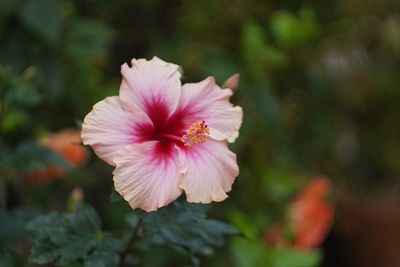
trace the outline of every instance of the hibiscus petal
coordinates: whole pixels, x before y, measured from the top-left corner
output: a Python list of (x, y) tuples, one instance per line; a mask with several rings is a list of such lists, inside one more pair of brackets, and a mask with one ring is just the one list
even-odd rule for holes
[(150, 128), (153, 127), (152, 123), (148, 116), (141, 110), (135, 107), (129, 107), (123, 104), (118, 96), (108, 97), (96, 104), (91, 111), (85, 118), (82, 127), (82, 140), (85, 145), (91, 145), (97, 155), (102, 159), (111, 165), (115, 165), (113, 158), (116, 152), (129, 144), (146, 141), (144, 139), (143, 131), (144, 127)]
[[(175, 111), (178, 105), (181, 92), (181, 83), (180, 79), (179, 66), (174, 64), (165, 62), (155, 56), (152, 60), (148, 61), (144, 59), (133, 59), (131, 69), (126, 63), (121, 67), (121, 71), (123, 78), (120, 88), (120, 96), (123, 101), (137, 105), (139, 107), (147, 113), (152, 120), (164, 120)], [(161, 115), (163, 118), (159, 118)]]
[(182, 191), (178, 186), (180, 178), (178, 155), (176, 148), (171, 144), (165, 145), (157, 141), (151, 141), (140, 144), (133, 144), (120, 151), (116, 157), (115, 160), (117, 166), (113, 173), (115, 189), (120, 193), (133, 209), (140, 208), (148, 212), (156, 210), (161, 207), (167, 205), (179, 197)]
[(179, 150), (181, 169), (183, 176), (180, 186), (185, 192), (187, 197), (187, 202), (204, 203), (209, 203), (212, 201), (221, 201), (227, 198), (226, 192), (229, 192), (234, 181), (239, 172), (238, 166), (236, 162), (236, 155), (228, 149), (227, 141), (217, 141), (210, 139), (207, 142), (189, 147), (180, 147)]
[(241, 107), (235, 107), (229, 102), (229, 98), (233, 93), (231, 89), (222, 89), (215, 83), (215, 79), (212, 77), (208, 77), (208, 78), (198, 83), (191, 83), (185, 84), (182, 88), (182, 93), (177, 114), (183, 113), (184, 123), (188, 126), (195, 122), (201, 121), (205, 120), (210, 129), (210, 137), (216, 140), (228, 140), (228, 142), (233, 142), (238, 136), (238, 132), (242, 122), (243, 113)]

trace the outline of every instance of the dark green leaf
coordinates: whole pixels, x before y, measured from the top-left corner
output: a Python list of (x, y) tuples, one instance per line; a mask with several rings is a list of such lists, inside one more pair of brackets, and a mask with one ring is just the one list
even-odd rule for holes
[(299, 13), (299, 17), (297, 17), (293, 14), (285, 10), (276, 12), (272, 18), (271, 25), (273, 31), (279, 44), (284, 47), (297, 47), (316, 37), (318, 34), (319, 29), (315, 14), (312, 9), (302, 8)]
[(24, 266), (23, 263), (23, 261), (17, 253), (6, 246), (0, 245), (0, 266), (3, 267), (3, 266), (6, 267), (10, 266), (11, 267), (20, 267)]
[(112, 187), (111, 192), (109, 198), (111, 202), (116, 202), (123, 201), (123, 199), (121, 195), (116, 191), (114, 187)]
[(113, 238), (109, 237), (104, 237), (98, 244), (96, 249), (85, 261), (84, 267), (104, 267), (117, 266), (119, 262), (119, 255), (114, 251), (121, 246), (120, 245), (119, 241)]
[(211, 219), (207, 219), (205, 205), (185, 203), (177, 201), (167, 207), (160, 209), (156, 212), (138, 214), (129, 214), (127, 220), (134, 226), (138, 215), (141, 221), (142, 219), (143, 231), (141, 239), (153, 244), (166, 245), (182, 250), (187, 251), (193, 255), (193, 263), (196, 264), (198, 255), (208, 256), (213, 253), (213, 247), (223, 245), (224, 235), (230, 235), (239, 233), (236, 229), (229, 225), (219, 221)]
[(0, 211), (0, 241), (10, 242), (26, 237), (28, 233), (25, 228), (26, 221), (28, 221), (35, 217), (38, 213), (38, 210), (34, 209), (19, 209), (8, 212), (4, 210)]
[(37, 105), (41, 102), (42, 98), (37, 88), (34, 83), (34, 79), (38, 70), (32, 66), (26, 68), (22, 73), (16, 71), (9, 66), (0, 65), (0, 92), (2, 92), (2, 100), (9, 106), (16, 107), (29, 107)]
[(2, 151), (3, 153), (0, 152), (0, 169), (6, 167), (11, 167), (21, 171), (27, 172), (32, 171), (41, 170), (45, 169), (49, 165), (61, 167), (67, 169), (70, 167), (66, 161), (58, 154), (48, 148), (39, 145), (33, 142), (27, 141), (20, 144), (14, 152), (8, 151)]
[(0, 20), (6, 18), (15, 11), (20, 3), (20, 1), (16, 0), (0, 0)]
[(238, 267), (257, 267), (272, 266), (270, 261), (270, 257), (268, 248), (263, 244), (259, 242), (253, 240), (242, 238), (235, 238), (231, 244), (232, 255), (233, 255)]
[(111, 28), (106, 24), (99, 22), (92, 21), (86, 20), (78, 20), (73, 23), (69, 33), (67, 37), (67, 45), (66, 50), (71, 56), (81, 59), (89, 59), (100, 56), (106, 52), (111, 42), (113, 36), (113, 32)]
[(35, 245), (31, 251), (30, 262), (38, 264), (53, 263), (59, 266), (66, 266), (78, 260), (83, 260), (86, 266), (100, 266), (109, 267), (116, 266), (119, 260), (117, 252), (120, 248), (120, 242), (104, 233), (100, 231), (100, 220), (96, 212), (90, 206), (79, 206), (74, 213), (60, 213), (54, 212), (47, 215), (39, 216), (28, 224), (27, 227), (33, 234), (35, 241)]
[(21, 19), (25, 26), (27, 28), (31, 30), (47, 41), (54, 42), (58, 40), (61, 35), (61, 25), (62, 19), (61, 14), (60, 1), (52, 0), (27, 0), (22, 8), (21, 13)]
[(294, 267), (315, 267), (319, 264), (321, 259), (321, 255), (320, 251), (316, 250), (305, 251), (301, 250), (280, 249), (276, 250), (273, 256), (273, 267), (285, 267), (289, 266)]

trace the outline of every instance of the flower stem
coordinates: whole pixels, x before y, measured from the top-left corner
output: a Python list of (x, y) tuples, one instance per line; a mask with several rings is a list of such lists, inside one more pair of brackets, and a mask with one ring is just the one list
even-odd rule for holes
[(7, 196), (6, 194), (7, 192), (5, 179), (1, 177), (0, 178), (0, 209), (5, 209), (7, 208), (7, 204), (6, 202)]
[(1, 150), (3, 146), (2, 133), (2, 125), (6, 110), (5, 102), (4, 97), (4, 95), (2, 91), (0, 91), (0, 150)]
[(137, 225), (125, 248), (120, 254), (121, 258), (120, 257), (120, 262), (118, 266), (119, 267), (124, 267), (126, 258), (127, 257), (135, 242), (136, 241), (140, 239), (140, 235), (142, 220), (139, 219)]

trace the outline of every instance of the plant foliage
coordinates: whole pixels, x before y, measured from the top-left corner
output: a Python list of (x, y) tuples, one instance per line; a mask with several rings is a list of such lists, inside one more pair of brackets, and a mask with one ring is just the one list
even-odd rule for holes
[(58, 266), (66, 266), (77, 261), (84, 262), (84, 267), (98, 267), (102, 266), (107, 267), (116, 266), (119, 260), (118, 251), (121, 245), (121, 242), (101, 230), (100, 220), (94, 209), (86, 205), (82, 205), (77, 208), (75, 212), (69, 213), (61, 213), (55, 212), (37, 217), (26, 226), (32, 233), (35, 240), (35, 244), (31, 252), (30, 261), (37, 264), (53, 263)]
[(198, 256), (210, 256), (214, 251), (213, 247), (222, 245), (224, 240), (224, 236), (228, 235), (239, 234), (238, 230), (228, 224), (212, 219), (208, 219), (206, 215), (207, 209), (204, 205), (176, 201), (171, 205), (163, 208), (156, 212), (135, 214), (135, 212), (127, 216), (127, 221), (133, 228), (142, 227), (140, 234), (143, 244), (149, 245), (154, 244), (166, 246), (170, 246), (181, 251), (187, 251), (192, 257), (193, 264), (199, 264), (199, 260)]

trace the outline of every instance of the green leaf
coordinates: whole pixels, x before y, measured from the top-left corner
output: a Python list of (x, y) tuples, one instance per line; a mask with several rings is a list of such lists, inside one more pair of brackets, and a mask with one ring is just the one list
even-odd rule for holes
[(279, 249), (274, 252), (273, 258), (273, 262), (272, 266), (275, 267), (316, 267), (320, 263), (322, 256), (319, 250), (301, 250)]
[(23, 6), (21, 10), (20, 17), (25, 27), (29, 29), (44, 39), (50, 42), (54, 42), (58, 41), (61, 35), (61, 24), (62, 20), (61, 13), (60, 1), (54, 0), (27, 0)]
[(29, 258), (31, 263), (41, 264), (52, 263), (59, 266), (66, 266), (79, 260), (84, 261), (86, 267), (97, 266), (112, 267), (117, 265), (119, 260), (117, 251), (120, 249), (120, 242), (112, 237), (100, 231), (100, 220), (97, 214), (91, 207), (82, 205), (77, 208), (75, 212), (71, 213), (61, 213), (55, 212), (37, 217), (26, 226), (31, 231), (34, 237), (35, 243)]
[(32, 171), (41, 170), (45, 168), (50, 165), (55, 166), (61, 167), (65, 169), (71, 168), (68, 164), (60, 155), (48, 148), (39, 145), (33, 142), (29, 141), (25, 141), (18, 146), (14, 151), (4, 151), (6, 150), (0, 152), (0, 168), (11, 167), (19, 171), (28, 172)]
[(16, 105), (29, 107), (33, 106), (37, 106), (42, 100), (42, 96), (38, 93), (37, 89), (30, 80), (18, 80), (18, 81), (14, 83), (12, 88), (8, 91), (5, 97), (5, 101), (11, 105)]
[(264, 28), (254, 22), (249, 22), (244, 25), (242, 38), (243, 42), (243, 55), (248, 63), (249, 72), (253, 74), (258, 79), (262, 79), (265, 75), (265, 70), (268, 69), (281, 68), (287, 66), (289, 60), (287, 55), (277, 48), (272, 45), (269, 41), (267, 37), (268, 37)]
[(29, 232), (25, 228), (26, 221), (33, 220), (31, 219), (38, 215), (39, 211), (38, 209), (30, 208), (21, 208), (10, 211), (4, 210), (0, 210), (0, 267), (9, 267), (22, 267), (27, 265), (24, 264), (25, 260), (18, 249), (19, 245), (23, 243), (29, 236)]
[(243, 51), (245, 59), (249, 62), (264, 63), (265, 59), (265, 55), (264, 54), (266, 50), (267, 46), (267, 36), (264, 30), (261, 26), (254, 22), (249, 22), (244, 25), (243, 32)]
[(120, 194), (116, 191), (114, 187), (112, 187), (111, 192), (109, 198), (111, 202), (119, 202), (124, 200)]
[(231, 209), (229, 212), (229, 216), (230, 220), (246, 237), (250, 238), (254, 238), (258, 237), (259, 233), (255, 224), (255, 221), (253, 220), (242, 211), (238, 209)]
[(270, 254), (267, 246), (259, 242), (253, 240), (242, 238), (235, 238), (231, 244), (232, 255), (234, 256), (235, 261), (239, 267), (259, 267), (270, 266)]
[(284, 47), (290, 48), (295, 47), (301, 45), (314, 38), (319, 34), (319, 27), (314, 11), (308, 8), (302, 8), (299, 12), (299, 16), (297, 17), (293, 14), (288, 11), (284, 10), (276, 12), (272, 18), (271, 24), (272, 30), (279, 44)]
[(27, 237), (28, 233), (25, 228), (26, 221), (28, 221), (35, 217), (39, 211), (36, 209), (31, 208), (27, 209), (17, 209), (12, 211), (0, 210), (0, 240), (4, 242), (11, 242)]
[(29, 121), (28, 115), (24, 112), (20, 110), (11, 110), (13, 111), (8, 111), (4, 116), (1, 122), (0, 127), (1, 131), (6, 132), (11, 132), (18, 129), (19, 127), (23, 125), (28, 121)]
[(17, 253), (7, 246), (0, 245), (0, 266), (3, 267), (9, 266), (16, 267), (24, 267), (23, 260)]
[(7, 18), (10, 15), (15, 11), (20, 3), (20, 1), (18, 0), (0, 0), (0, 21), (3, 19)]
[(119, 248), (121, 243), (117, 240), (109, 237), (106, 237), (101, 240), (98, 244), (97, 248), (85, 261), (84, 267), (104, 267), (117, 266), (119, 263), (119, 257), (117, 253), (115, 253), (115, 248)]
[(143, 231), (141, 239), (150, 244), (166, 245), (182, 251), (188, 251), (192, 256), (193, 263), (197, 265), (198, 261), (197, 255), (210, 256), (213, 252), (213, 247), (222, 245), (224, 240), (225, 235), (239, 234), (237, 229), (225, 223), (215, 220), (207, 218), (205, 205), (185, 203), (176, 201), (171, 205), (160, 209), (156, 212), (138, 214), (130, 214), (127, 218), (128, 222), (136, 228), (137, 215), (142, 222)]
[(42, 97), (34, 83), (34, 79), (37, 73), (36, 68), (32, 66), (27, 68), (21, 73), (17, 72), (10, 67), (6, 66), (0, 65), (0, 92), (2, 92), (2, 101), (4, 101), (6, 105), (13, 107), (29, 107), (36, 106), (41, 103)]
[(238, 267), (262, 267), (266, 266), (273, 267), (317, 267), (321, 260), (321, 253), (317, 250), (301, 250), (286, 248), (273, 248), (266, 245), (261, 242), (243, 238), (235, 238), (231, 244), (232, 256), (233, 254)]
[(99, 57), (103, 55), (107, 50), (112, 40), (114, 33), (112, 29), (106, 24), (99, 22), (87, 20), (78, 20), (73, 23), (71, 28), (67, 36), (66, 47), (66, 51), (72, 56), (80, 60), (91, 59), (95, 57)]

